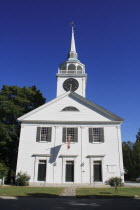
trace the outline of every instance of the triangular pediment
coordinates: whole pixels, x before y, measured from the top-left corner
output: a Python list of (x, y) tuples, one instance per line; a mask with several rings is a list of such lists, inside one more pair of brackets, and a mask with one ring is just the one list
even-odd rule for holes
[[(43, 105), (28, 113), (24, 115), (17, 120), (21, 121), (25, 121), (44, 122), (93, 122), (109, 122), (114, 121), (121, 122), (124, 120), (123, 119), (109, 111), (92, 102), (81, 96), (73, 92), (68, 92), (66, 93)], [(64, 108), (70, 106), (74, 107), (79, 111), (64, 111)]]

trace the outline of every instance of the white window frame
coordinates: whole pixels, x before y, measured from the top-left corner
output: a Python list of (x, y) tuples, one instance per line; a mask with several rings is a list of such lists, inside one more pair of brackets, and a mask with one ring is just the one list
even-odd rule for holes
[[(48, 127), (41, 127), (40, 132), (40, 142), (47, 142), (48, 140)], [(42, 129), (43, 129), (46, 128), (47, 129), (47, 133), (46, 138), (45, 140), (41, 140), (42, 138), (41, 139), (42, 135)]]
[[(96, 127), (94, 128), (92, 128), (92, 133), (93, 143), (101, 143), (100, 134), (100, 128)], [(99, 141), (95, 140), (96, 137), (100, 138), (99, 139)], [(97, 132), (98, 134), (94, 134), (94, 130), (95, 132), (96, 133)], [(96, 131), (97, 128), (99, 130)]]
[(68, 129), (73, 129), (73, 134), (72, 132), (73, 137), (72, 142), (70, 138), (70, 142), (72, 143), (76, 143), (74, 141), (74, 127), (67, 127), (66, 130), (66, 144), (68, 141), (68, 136), (72, 136), (69, 134), (68, 133)]

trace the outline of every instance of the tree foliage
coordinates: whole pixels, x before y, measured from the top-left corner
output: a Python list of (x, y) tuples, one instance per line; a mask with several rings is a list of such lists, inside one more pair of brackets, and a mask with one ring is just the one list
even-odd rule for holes
[(134, 179), (134, 181), (136, 177), (140, 176), (140, 130), (139, 128), (138, 134), (136, 136), (136, 141), (134, 143), (127, 141), (129, 142), (123, 142), (122, 146), (123, 150), (123, 158), (125, 173), (126, 171), (125, 178), (128, 179)]
[(0, 179), (2, 179), (2, 178), (7, 176), (8, 172), (8, 169), (4, 163), (0, 162)]
[(25, 87), (9, 86), (3, 85), (3, 86), (0, 92), (0, 160), (4, 162), (5, 164), (9, 169), (9, 174), (14, 172), (16, 168), (17, 156), (18, 146), (19, 142), (20, 124), (17, 119), (17, 118), (30, 111), (36, 108), (45, 103), (45, 99), (42, 95), (40, 91), (41, 90), (37, 90), (36, 86), (29, 87)]
[(136, 136), (136, 142), (140, 142), (140, 128)]

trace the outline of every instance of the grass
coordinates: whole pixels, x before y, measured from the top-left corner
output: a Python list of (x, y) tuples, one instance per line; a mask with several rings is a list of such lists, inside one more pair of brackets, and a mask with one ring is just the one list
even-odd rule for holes
[[(0, 189), (0, 196), (19, 196), (40, 197), (55, 197), (59, 196), (62, 192), (64, 188), (58, 187), (29, 187), (11, 186), (1, 186)], [(89, 196), (106, 197), (110, 197), (114, 196), (119, 197), (132, 197), (136, 196), (140, 197), (140, 188), (131, 188), (127, 187), (127, 188), (124, 187), (118, 188), (118, 191), (114, 191), (116, 190), (112, 187), (113, 188), (77, 188), (76, 193), (78, 198), (79, 197)]]
[(77, 196), (89, 196), (106, 197), (110, 197), (114, 196), (119, 197), (132, 197), (136, 196), (140, 197), (140, 188), (130, 188), (126, 187), (128, 188), (122, 187), (118, 188), (117, 192), (113, 187), (111, 188), (77, 188)]
[(3, 196), (22, 196), (39, 197), (44, 197), (55, 196), (59, 196), (63, 190), (63, 188), (59, 187), (25, 187), (13, 186), (9, 187), (9, 186), (7, 187), (3, 186), (5, 187), (0, 187), (0, 195)]

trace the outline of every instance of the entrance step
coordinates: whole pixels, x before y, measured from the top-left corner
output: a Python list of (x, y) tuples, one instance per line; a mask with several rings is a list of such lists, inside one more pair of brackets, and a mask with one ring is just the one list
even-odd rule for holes
[(61, 192), (61, 196), (75, 196), (76, 194), (76, 187), (65, 187), (62, 193)]
[(37, 182), (39, 183), (33, 182), (35, 183), (30, 183), (30, 186), (47, 187), (62, 187), (70, 189), (73, 188), (71, 189), (75, 188), (74, 189), (78, 187), (79, 189), (79, 187), (84, 188), (95, 188), (93, 187), (97, 188), (95, 187), (100, 188), (107, 188), (111, 186), (101, 183), (91, 183), (93, 184), (84, 183), (86, 184), (82, 183), (60, 183), (62, 184), (58, 183), (60, 184), (56, 183), (47, 183), (43, 182), (45, 183), (41, 183)]

